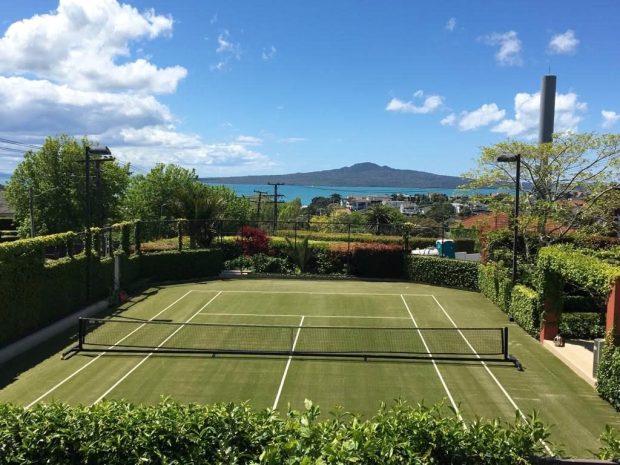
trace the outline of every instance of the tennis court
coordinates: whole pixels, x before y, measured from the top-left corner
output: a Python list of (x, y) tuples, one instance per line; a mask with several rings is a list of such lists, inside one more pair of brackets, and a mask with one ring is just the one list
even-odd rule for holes
[[(256, 408), (302, 408), (307, 397), (328, 412), (337, 406), (365, 415), (375, 413), (381, 403), (401, 398), (413, 403), (446, 403), (446, 414), (455, 414), (469, 420), (479, 417), (513, 420), (516, 415), (538, 412), (545, 423), (553, 426), (551, 439), (569, 454), (580, 455), (598, 447), (598, 438), (605, 424), (620, 425), (619, 416), (584, 382), (515, 325), (508, 323), (506, 316), (480, 294), (408, 283), (345, 281), (265, 280), (224, 280), (151, 288), (108, 314), (85, 321), (81, 339), (75, 330), (15, 364), (0, 379), (0, 402), (15, 402), (28, 406), (57, 399), (74, 404), (92, 404), (105, 399), (123, 399), (138, 403), (156, 403), (163, 395), (184, 402), (250, 401)], [(508, 326), (507, 353), (514, 355), (525, 367), (521, 372), (505, 358), (504, 326)], [(80, 338), (84, 348), (62, 360), (60, 353), (76, 345)]]

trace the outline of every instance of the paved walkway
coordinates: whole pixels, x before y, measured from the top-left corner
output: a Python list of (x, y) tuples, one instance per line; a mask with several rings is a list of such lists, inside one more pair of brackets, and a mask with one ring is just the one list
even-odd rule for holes
[(544, 343), (544, 347), (554, 354), (564, 363), (568, 366), (578, 375), (594, 387), (597, 380), (592, 376), (593, 368), (593, 341), (579, 340), (565, 340), (565, 347), (556, 347), (552, 341), (546, 340)]

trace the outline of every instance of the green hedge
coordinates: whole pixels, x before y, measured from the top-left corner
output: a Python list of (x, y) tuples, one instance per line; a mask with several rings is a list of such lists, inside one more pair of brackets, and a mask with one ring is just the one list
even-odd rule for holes
[(490, 263), (485, 265), (480, 265), (479, 270), (479, 283), (480, 291), (503, 311), (508, 312), (511, 301), (512, 282), (508, 270), (494, 263)]
[(403, 267), (404, 263), (402, 250), (398, 245), (376, 244), (369, 244), (365, 246), (358, 245), (351, 250), (351, 268), (348, 272), (356, 276), (365, 277), (394, 279), (403, 278)]
[(564, 338), (583, 339), (592, 339), (604, 337), (606, 324), (605, 319), (605, 315), (600, 313), (580, 312), (567, 313), (563, 311), (559, 327), (560, 333)]
[(516, 285), (512, 290), (509, 311), (518, 325), (531, 335), (538, 336), (540, 325), (540, 307), (541, 303), (539, 294), (535, 291), (523, 285)]
[(157, 281), (180, 280), (196, 278), (217, 276), (223, 268), (223, 255), (221, 250), (217, 249), (211, 249), (205, 250), (195, 249), (197, 250), (168, 251), (145, 254), (141, 256), (140, 264), (141, 270), (141, 276), (149, 278)]
[(602, 353), (597, 373), (597, 391), (601, 397), (608, 401), (617, 411), (620, 411), (620, 349), (613, 344), (613, 339), (610, 331), (606, 338), (605, 346)]
[(477, 291), (479, 290), (478, 279), (479, 269), (480, 265), (476, 262), (465, 261), (442, 258), (424, 256), (408, 255), (405, 260), (405, 275), (407, 279), (411, 281), (435, 285), (467, 289)]
[(62, 464), (119, 465), (156, 464), (307, 464), (451, 464), (476, 465), (534, 463), (535, 457), (544, 455), (543, 441), (548, 435), (546, 427), (534, 416), (523, 422), (518, 415), (512, 423), (489, 420), (476, 420), (466, 425), (440, 405), (430, 408), (398, 402), (366, 420), (350, 414), (319, 420), (320, 409), (307, 400), (304, 411), (290, 411), (282, 417), (267, 409), (253, 410), (246, 404), (218, 404), (214, 405), (182, 404), (164, 400), (160, 404), (151, 406), (105, 401), (90, 407), (59, 404), (38, 404), (29, 410), (17, 405), (0, 404), (0, 461), (3, 465)]

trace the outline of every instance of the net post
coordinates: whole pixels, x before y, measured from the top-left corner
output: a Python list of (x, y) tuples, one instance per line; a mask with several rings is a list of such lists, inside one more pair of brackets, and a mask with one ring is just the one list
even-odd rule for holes
[(80, 317), (78, 321), (78, 350), (83, 350), (84, 341), (85, 325), (85, 319)]
[(503, 335), (502, 339), (503, 345), (503, 352), (504, 360), (508, 360), (509, 359), (508, 350), (508, 327), (504, 327), (503, 330)]

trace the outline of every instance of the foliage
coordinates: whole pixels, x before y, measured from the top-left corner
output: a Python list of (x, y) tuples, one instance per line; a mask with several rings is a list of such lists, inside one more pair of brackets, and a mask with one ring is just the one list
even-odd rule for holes
[[(88, 139), (78, 140), (65, 135), (54, 137), (48, 137), (39, 150), (26, 152), (23, 159), (15, 169), (5, 191), (7, 202), (13, 207), (22, 238), (30, 232), (29, 195), (32, 189), (35, 228), (37, 235), (80, 230), (85, 227), (85, 169), (84, 165), (85, 147), (93, 145)], [(97, 190), (95, 162), (91, 164), (91, 195), (92, 223), (100, 225), (107, 219), (115, 219), (119, 217), (119, 201), (129, 182), (129, 165), (123, 167), (117, 161), (100, 163), (100, 189)]]
[(289, 274), (294, 272), (295, 267), (287, 257), (278, 257), (270, 256), (262, 253), (258, 253), (251, 256), (240, 256), (230, 260), (227, 260), (224, 264), (224, 269), (235, 270), (250, 270), (259, 273), (268, 273)]
[(616, 279), (620, 279), (620, 267), (611, 265), (601, 261), (594, 257), (565, 246), (557, 245), (542, 248), (539, 253), (537, 262), (539, 269), (547, 272), (551, 271), (561, 276), (566, 280), (576, 284), (582, 288), (587, 289), (601, 300), (606, 300)]
[(270, 410), (253, 410), (246, 404), (217, 404), (213, 405), (181, 404), (163, 399), (158, 405), (134, 405), (124, 402), (105, 401), (90, 407), (82, 406), (72, 407), (60, 403), (39, 404), (29, 410), (15, 405), (0, 404), (0, 463), (9, 465), (86, 463), (90, 464), (125, 465), (148, 463), (177, 464), (323, 464), (334, 463), (393, 464), (497, 464), (532, 463), (536, 456), (543, 455), (542, 442), (548, 435), (546, 427), (533, 415), (526, 422), (517, 415), (513, 424), (476, 419), (467, 425), (453, 415), (446, 415), (443, 406), (426, 407), (397, 402), (389, 408), (383, 406), (376, 415), (366, 420), (351, 414), (340, 413), (332, 418), (319, 420), (320, 409), (307, 400), (303, 411), (289, 410), (283, 418)]
[(376, 234), (380, 234), (388, 228), (381, 227), (383, 226), (398, 223), (404, 223), (406, 218), (397, 208), (388, 205), (378, 204), (366, 209), (363, 214), (365, 218), (366, 222), (374, 226), (374, 231)]
[(597, 383), (596, 387), (597, 391), (602, 398), (606, 400), (618, 411), (620, 411), (620, 350), (614, 343), (613, 330), (609, 330), (606, 336), (605, 346), (603, 348), (597, 372)]
[(243, 226), (239, 233), (239, 238), (237, 239), (237, 243), (241, 249), (244, 255), (253, 255), (257, 253), (267, 253), (269, 246), (269, 239), (266, 234), (262, 229), (249, 226)]
[(319, 274), (329, 275), (332, 274), (344, 274), (347, 261), (347, 255), (333, 251), (332, 250), (320, 247), (315, 247), (314, 250), (315, 272)]
[(186, 279), (217, 276), (223, 268), (223, 261), (222, 252), (217, 249), (208, 249), (206, 250), (196, 250), (168, 251), (145, 254), (141, 255), (141, 276), (157, 281), (173, 281)]
[(564, 312), (563, 311), (559, 327), (560, 333), (565, 338), (593, 340), (592, 339), (604, 337), (605, 333), (605, 315), (600, 313), (580, 312), (574, 312), (570, 313)]
[(319, 196), (313, 198), (308, 206), (308, 210), (307, 211), (309, 215), (319, 215), (327, 213), (329, 209), (340, 205), (341, 198), (340, 194), (335, 193), (328, 197)]
[(306, 237), (298, 241), (292, 241), (287, 237), (285, 237), (288, 247), (288, 253), (292, 260), (299, 268), (302, 273), (307, 272), (310, 261), (312, 258), (312, 252), (310, 248), (308, 243), (309, 239)]
[(426, 214), (426, 216), (432, 219), (439, 224), (442, 224), (446, 222), (455, 215), (455, 210), (454, 206), (450, 203), (444, 202), (439, 203), (434, 203)]
[(485, 265), (480, 265), (479, 270), (479, 284), (480, 290), (486, 297), (503, 311), (508, 312), (510, 307), (512, 286), (511, 278), (507, 269), (498, 264), (492, 262)]
[[(480, 187), (500, 185), (515, 186), (515, 163), (505, 163), (497, 162), (497, 157), (521, 154), (521, 181), (532, 188), (523, 193), (519, 225), (522, 231), (528, 230), (531, 224), (535, 227), (539, 241), (546, 243), (554, 241), (576, 226), (587, 211), (612, 191), (620, 178), (620, 134), (582, 134), (569, 133), (555, 136), (553, 142), (545, 144), (529, 143), (511, 140), (482, 148), (477, 170), (464, 175), (473, 180), (468, 187)], [(574, 203), (568, 200), (575, 191), (588, 192), (587, 201), (584, 205)]]
[(408, 255), (405, 259), (405, 275), (406, 279), (416, 282), (442, 286), (466, 289), (475, 291), (479, 291), (478, 278), (480, 264), (473, 262), (427, 256)]
[(354, 244), (351, 248), (351, 253), (349, 274), (364, 277), (398, 279), (403, 277), (403, 252), (400, 246), (393, 244)]
[(540, 325), (540, 309), (541, 305), (539, 293), (523, 285), (517, 285), (512, 289), (509, 311), (517, 324), (527, 332), (533, 336), (538, 336)]
[(601, 436), (600, 440), (602, 445), (597, 455), (598, 458), (602, 460), (609, 460), (620, 461), (620, 438), (617, 431), (610, 425), (606, 425), (605, 430)]

